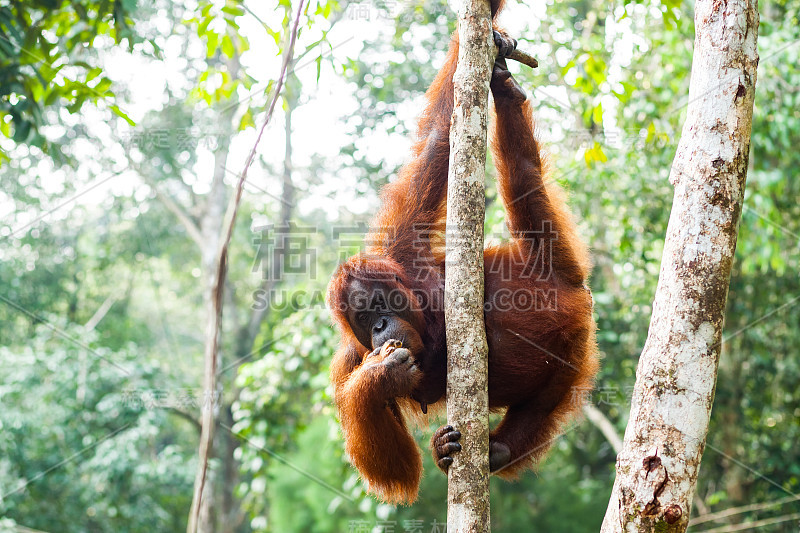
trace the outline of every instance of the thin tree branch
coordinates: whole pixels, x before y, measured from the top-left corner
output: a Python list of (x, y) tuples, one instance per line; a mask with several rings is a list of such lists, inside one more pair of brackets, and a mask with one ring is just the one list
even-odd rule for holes
[(703, 523), (711, 521), (715, 521), (742, 513), (762, 510), (771, 508), (795, 501), (800, 500), (800, 495), (795, 495), (776, 500), (769, 502), (756, 503), (743, 506), (730, 508), (720, 511), (698, 516), (690, 520), (689, 525), (691, 527)]
[(130, 162), (137, 172), (147, 184), (154, 192), (159, 200), (169, 211), (175, 215), (178, 220), (184, 227), (192, 240), (202, 249), (204, 242), (199, 226), (194, 222), (187, 212), (172, 199), (169, 195), (164, 193), (155, 181), (151, 178), (136, 163)]
[(183, 419), (191, 423), (194, 428), (200, 433), (202, 429), (201, 423), (193, 416), (189, 413), (181, 410), (175, 407), (165, 406), (161, 408), (170, 413), (174, 414)]
[(97, 325), (106, 315), (116, 301), (118, 301), (119, 297), (116, 292), (112, 292), (101, 305), (93, 315), (86, 323), (83, 328), (87, 331), (91, 331), (95, 329)]
[[(292, 28), (289, 34), (280, 73), (274, 90), (270, 100), (267, 112), (257, 138), (246, 160), (234, 194), (229, 204), (222, 231), (222, 237), (216, 258), (216, 272), (212, 300), (215, 312), (210, 314), (207, 326), (207, 340), (204, 361), (204, 390), (207, 395), (216, 390), (216, 377), (217, 355), (222, 314), (222, 297), (227, 266), (228, 249), (237, 215), (248, 171), (255, 157), (256, 151), (265, 130), (272, 117), (292, 57), (304, 1), (300, 0)], [(199, 462), (191, 510), (187, 526), (187, 533), (197, 533), (202, 498), (208, 471), (208, 461), (213, 443), (214, 415), (213, 405), (207, 405), (202, 414), (202, 425), (199, 449)]]
[(800, 519), (800, 513), (795, 513), (786, 515), (749, 522), (732, 525), (723, 526), (703, 531), (697, 533), (731, 533), (741, 531), (749, 531), (757, 528), (784, 522)]
[(47, 532), (42, 530), (29, 528), (18, 524), (16, 524), (12, 526), (13, 530), (18, 533), (49, 533)]
[(605, 414), (592, 404), (586, 403), (582, 409), (587, 419), (598, 428), (612, 447), (615, 453), (619, 453), (622, 449), (623, 441), (619, 435), (611, 422), (605, 415)]
[[(285, 141), (285, 148), (282, 181), (282, 190), (280, 200), (280, 218), (275, 228), (284, 228), (288, 231), (294, 206), (295, 188), (292, 179), (293, 164), (292, 131), (292, 113), (296, 103), (296, 98), (284, 97), (284, 101), (286, 112), (284, 129)], [(270, 262), (263, 271), (264, 278), (259, 288), (260, 294), (268, 296), (278, 282), (281, 271), (281, 267), (286, 246), (276, 241)], [(250, 350), (262, 323), (270, 308), (268, 299), (264, 306), (254, 309), (252, 313), (248, 324), (242, 332), (239, 353), (244, 353)], [(276, 239), (284, 239), (285, 235), (276, 235)], [(290, 64), (294, 65), (298, 62), (294, 60)]]
[(526, 52), (516, 49), (508, 56), (508, 59), (514, 60), (532, 68), (538, 68), (538, 61), (532, 56)]

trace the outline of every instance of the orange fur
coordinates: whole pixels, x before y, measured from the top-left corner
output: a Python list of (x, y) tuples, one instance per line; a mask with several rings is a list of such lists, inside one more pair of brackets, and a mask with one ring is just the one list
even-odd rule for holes
[[(416, 499), (421, 471), (420, 455), (405, 421), (420, 414), (420, 405), (440, 403), (445, 394), (446, 358), (443, 306), (444, 268), (442, 244), (446, 213), (450, 118), (453, 110), (453, 78), (459, 43), (454, 37), (443, 67), (427, 92), (428, 105), (421, 118), (411, 161), (401, 170), (397, 180), (382, 191), (382, 205), (374, 219), (366, 251), (341, 265), (329, 285), (328, 302), (343, 338), (332, 363), (331, 377), (349, 458), (374, 494), (391, 503), (411, 503)], [(542, 457), (568, 417), (580, 410), (583, 393), (590, 388), (598, 368), (591, 295), (585, 285), (590, 269), (589, 253), (579, 238), (559, 186), (544, 179), (545, 166), (533, 130), (530, 104), (514, 98), (508, 87), (492, 79), (496, 113), (492, 147), (498, 172), (499, 191), (507, 212), (511, 241), (485, 249), (485, 301), (494, 305), (485, 312), (489, 360), (489, 398), (491, 410), (506, 410), (503, 420), (489, 437), (509, 447), (512, 460), (495, 473), (511, 479)], [(360, 344), (346, 314), (351, 283), (356, 279), (368, 286), (395, 289), (419, 306), (403, 318), (419, 375), (410, 376), (402, 367), (382, 364), (384, 355), (366, 357), (373, 348)], [(542, 306), (504, 308), (498, 304), (505, 293), (542, 295)], [(500, 9), (500, 2), (493, 1), (493, 15)]]

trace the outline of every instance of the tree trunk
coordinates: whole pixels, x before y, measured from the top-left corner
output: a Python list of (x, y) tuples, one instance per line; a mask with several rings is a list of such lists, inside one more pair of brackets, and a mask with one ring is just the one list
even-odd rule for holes
[[(256, 156), (258, 146), (269, 123), (282, 90), (287, 72), (292, 59), (301, 15), (303, 11), (305, 0), (299, 0), (292, 28), (287, 37), (280, 74), (275, 85), (267, 105), (266, 115), (260, 128), (254, 144), (249, 152), (237, 181), (220, 229), (222, 232), (218, 239), (218, 247), (213, 263), (217, 272), (211, 285), (212, 302), (215, 313), (210, 313), (206, 333), (206, 347), (204, 359), (204, 390), (214, 394), (217, 390), (216, 372), (219, 355), (218, 347), (222, 316), (222, 302), (227, 270), (228, 247), (231, 241), (248, 172)], [(208, 472), (208, 463), (212, 445), (215, 426), (213, 405), (207, 405), (202, 414), (202, 428), (200, 441), (198, 469), (195, 481), (195, 488), (186, 533), (197, 533), (205, 527), (214, 527), (213, 520), (208, 516), (204, 516), (204, 508), (214, 508), (203, 503), (206, 499), (204, 487)], [(233, 56), (228, 70), (232, 73), (239, 68), (238, 56)], [(224, 176), (224, 163), (221, 167), (217, 159), (215, 170), (215, 183), (217, 176)], [(225, 139), (225, 149), (227, 153), (229, 140)], [(227, 111), (232, 114), (235, 108), (231, 106)]]
[(670, 175), (675, 191), (648, 337), (640, 359), (623, 449), (617, 459), (617, 476), (602, 529), (604, 533), (623, 531), (685, 531), (708, 427), (718, 367), (723, 319), (744, 193), (758, 57), (756, 47), (758, 20), (756, 0), (697, 0), (695, 15), (696, 37), (687, 118)]
[[(213, 533), (216, 529), (216, 512), (219, 486), (216, 482), (218, 472), (213, 472), (203, 458), (210, 456), (215, 432), (214, 410), (222, 404), (222, 393), (216, 379), (216, 369), (221, 368), (217, 343), (220, 328), (221, 300), (226, 274), (218, 272), (218, 255), (222, 243), (225, 214), (228, 198), (224, 180), (227, 171), (227, 163), (230, 147), (230, 139), (234, 130), (233, 121), (236, 111), (236, 106), (230, 106), (221, 114), (219, 124), (228, 130), (231, 134), (220, 136), (220, 144), (214, 154), (214, 172), (200, 228), (203, 245), (201, 252), (204, 309), (206, 314), (206, 351), (204, 357), (204, 374), (201, 407), (202, 426), (200, 440), (200, 462), (195, 482), (195, 498), (192, 506), (199, 505), (199, 513), (192, 511), (187, 529), (188, 533)], [(227, 67), (232, 77), (238, 76), (239, 66), (238, 55), (227, 61)], [(202, 486), (202, 498), (196, 499)], [(208, 449), (208, 456), (204, 455), (203, 449)], [(227, 516), (224, 508), (221, 516)], [(197, 522), (192, 521), (197, 515)]]
[(454, 77), (454, 108), (451, 123), (446, 232), (445, 312), (448, 366), (447, 379), (447, 414), (449, 422), (461, 431), (462, 452), (456, 454), (448, 473), (448, 532), (489, 532), (489, 505), (488, 354), (483, 313), (484, 297), (483, 236), (485, 202), (484, 185), (488, 113), (488, 95), (494, 51), (489, 1), (485, 0), (471, 0), (458, 4), (459, 48), (458, 65)]
[[(275, 241), (272, 254), (268, 263), (266, 257), (261, 258), (263, 280), (259, 289), (266, 302), (264, 306), (253, 309), (246, 322), (240, 325), (237, 337), (235, 355), (236, 359), (226, 371), (231, 377), (232, 401), (225, 406), (226, 420), (222, 422), (223, 426), (229, 428), (233, 426), (231, 407), (232, 403), (238, 400), (241, 389), (236, 385), (235, 378), (242, 363), (248, 361), (253, 354), (254, 343), (260, 331), (262, 322), (266, 319), (271, 309), (269, 294), (281, 284), (286, 246), (281, 240), (289, 237), (288, 232), (295, 203), (295, 190), (292, 178), (293, 169), (292, 126), (293, 112), (297, 105), (296, 90), (296, 77), (290, 73), (287, 80), (286, 89), (283, 97), (285, 118), (284, 126), (285, 142), (284, 165), (282, 176), (282, 190), (280, 200), (280, 213), (278, 222), (273, 227)], [(244, 518), (240, 505), (234, 496), (234, 491), (239, 482), (239, 464), (233, 455), (240, 441), (231, 431), (226, 431), (224, 465), (225, 477), (223, 487), (223, 509), (227, 518), (220, 526), (221, 533), (233, 533)]]

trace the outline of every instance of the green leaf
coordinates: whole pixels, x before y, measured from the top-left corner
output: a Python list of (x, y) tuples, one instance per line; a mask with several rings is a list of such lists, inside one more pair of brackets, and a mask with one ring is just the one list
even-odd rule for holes
[(594, 142), (593, 146), (587, 150), (584, 154), (584, 158), (587, 166), (592, 167), (595, 162), (607, 162), (608, 158), (603, 151), (602, 148), (598, 142)]
[(99, 67), (94, 67), (89, 70), (86, 75), (85, 82), (87, 83), (95, 78), (102, 73), (102, 69)]
[(252, 110), (248, 108), (241, 118), (239, 124), (239, 130), (241, 131), (246, 129), (249, 127), (255, 127), (254, 116), (253, 118)]
[(280, 32), (276, 31), (273, 30), (268, 27), (264, 29), (267, 33), (267, 34), (271, 36), (277, 46), (280, 46), (282, 37)]
[(6, 121), (7, 114), (0, 114), (0, 131), (5, 137), (9, 138), (11, 135), (11, 121)]
[(223, 12), (234, 17), (236, 17), (244, 15), (244, 10), (241, 6), (228, 4), (222, 8), (222, 12)]
[(234, 57), (235, 53), (235, 48), (232, 40), (229, 35), (225, 34), (222, 38), (221, 45), (222, 52), (226, 56), (230, 58)]
[(13, 140), (18, 143), (22, 143), (26, 141), (31, 133), (32, 125), (30, 121), (25, 120), (21, 120), (15, 123), (15, 129), (13, 137)]
[(603, 120), (603, 114), (602, 103), (598, 103), (592, 110), (592, 121), (596, 124), (602, 124)]
[(96, 96), (104, 96), (108, 95), (109, 90), (112, 85), (112, 81), (108, 78), (104, 77), (92, 88)]
[(135, 127), (137, 122), (134, 121), (124, 112), (115, 104), (111, 104), (109, 107), (115, 115), (121, 118), (127, 122), (130, 126)]
[(48, 91), (45, 97), (44, 104), (46, 106), (50, 106), (54, 104), (58, 100), (61, 95), (57, 90), (52, 90)]
[(207, 42), (207, 57), (212, 57), (216, 52), (219, 47), (220, 36), (215, 32), (210, 31), (206, 34)]

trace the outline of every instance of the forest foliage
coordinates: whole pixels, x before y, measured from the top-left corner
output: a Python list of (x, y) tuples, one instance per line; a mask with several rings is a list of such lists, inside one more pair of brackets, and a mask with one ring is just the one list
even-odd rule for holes
[[(220, 423), (211, 467), (219, 531), (432, 531), (445, 520), (446, 481), (426, 454), (419, 503), (397, 509), (370, 499), (344, 456), (326, 369), (337, 342), (323, 299), (334, 266), (358, 248), (381, 187), (396, 173), (426, 87), (443, 59), (455, 18), (444, 1), (311, 2), (305, 9), (291, 75), (246, 190), (229, 260), (218, 391), (202, 391), (203, 240), (215, 204), (224, 206), (263, 116), (289, 26), (291, 2), (173, 1), (39, 0), (0, 6), (0, 331), (0, 531), (184, 531), (191, 497), (201, 408), (216, 408)], [(512, 68), (537, 108), (537, 132), (549, 152), (552, 176), (565, 187), (595, 262), (591, 279), (603, 369), (589, 398), (623, 434), (638, 357), (646, 337), (672, 196), (667, 178), (685, 114), (693, 45), (693, 4), (685, 0), (577, 0), (537, 2), (510, 2), (508, 23), (523, 47), (539, 59), (539, 69)], [(727, 309), (718, 387), (693, 512), (695, 516), (747, 504), (777, 501), (800, 491), (800, 369), (800, 278), (795, 270), (800, 258), (800, 151), (800, 6), (790, 0), (760, 1), (759, 66), (746, 196)], [(492, 524), (495, 531), (595, 532), (602, 521), (614, 477), (615, 452), (602, 433), (585, 419), (570, 425), (537, 471), (512, 484), (492, 479)], [(487, 241), (507, 238), (490, 162), (487, 177)], [(693, 531), (791, 514), (798, 505), (790, 502), (699, 525)], [(218, 187), (212, 186), (212, 170), (223, 153), (226, 171)], [(761, 527), (760, 531), (797, 531), (796, 519)], [(324, 124), (313, 114), (332, 106), (338, 117)], [(419, 444), (425, 448), (430, 429), (418, 428)], [(319, 130), (334, 132), (318, 147)]]

